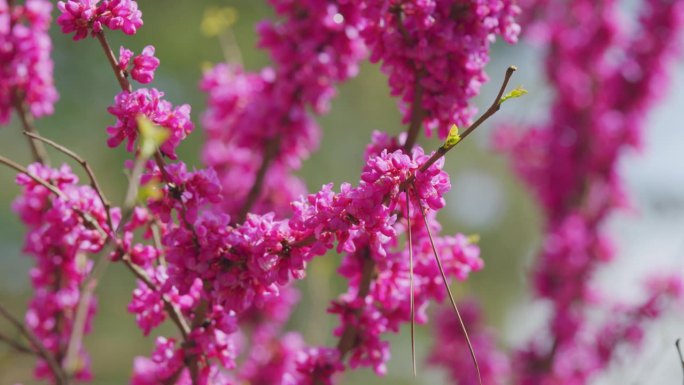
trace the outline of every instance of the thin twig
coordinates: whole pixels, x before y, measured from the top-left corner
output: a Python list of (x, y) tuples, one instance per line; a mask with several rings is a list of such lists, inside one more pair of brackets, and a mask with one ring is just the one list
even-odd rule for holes
[[(448, 281), (438, 254), (427, 218), (425, 210), (419, 198), (418, 201), (419, 206), (428, 234), (431, 246), (442, 278), (452, 306), (455, 311), (466, 340), (477, 374), (479, 385), (482, 385), (482, 380), (479, 365), (471, 342), (465, 324), (459, 311), (452, 293), (449, 287)], [(415, 185), (413, 184), (413, 190), (416, 190)]]
[(37, 354), (46, 361), (55, 378), (55, 383), (58, 385), (66, 385), (68, 382), (67, 377), (53, 355), (42, 343), (33, 332), (24, 326), (24, 324), (15, 317), (0, 303), (0, 314), (12, 324), (20, 333), (26, 337), (37, 350)]
[(105, 210), (110, 231), (114, 231), (114, 226), (112, 220), (110, 211), (111, 205), (100, 186), (94, 173), (88, 162), (84, 158), (73, 151), (58, 143), (50, 139), (43, 137), (36, 133), (24, 131), (24, 134), (30, 137), (45, 143), (49, 145), (75, 160), (86, 172), (89, 178), (91, 186), (98, 196)]
[[(14, 107), (20, 119), (25, 132), (37, 133), (37, 129), (35, 128), (33, 115), (27, 110), (26, 105), (22, 97), (20, 97), (19, 92), (15, 90), (14, 95)], [(32, 154), (34, 160), (43, 164), (49, 164), (49, 157), (43, 144), (35, 141), (28, 137), (28, 141)]]
[(13, 161), (0, 155), (0, 163), (4, 164), (20, 173), (25, 175), (32, 179), (36, 182), (49, 190), (60, 198), (66, 199), (66, 195), (60, 190), (45, 180), (29, 171), (24, 167)]
[(678, 338), (675, 343), (675, 344), (679, 357), (682, 368), (683, 372), (684, 370), (684, 357), (682, 353), (681, 346), (681, 338)]
[(18, 352), (33, 355), (38, 355), (38, 353), (33, 349), (12, 338), (0, 333), (0, 341), (3, 341)]

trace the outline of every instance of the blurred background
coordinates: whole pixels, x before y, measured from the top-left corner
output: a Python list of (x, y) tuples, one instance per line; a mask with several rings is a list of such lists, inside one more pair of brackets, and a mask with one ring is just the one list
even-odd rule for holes
[[(502, 346), (509, 347), (526, 340), (542, 323), (546, 309), (541, 304), (531, 305), (526, 271), (539, 245), (541, 225), (537, 207), (528, 191), (509, 169), (504, 157), (491, 151), (490, 134), (497, 122), (532, 122), (544, 119), (552, 94), (544, 83), (541, 50), (527, 45), (508, 46), (498, 41), (493, 48), (488, 70), (491, 80), (472, 104), (484, 108), (491, 103), (507, 65), (516, 64), (519, 68), (511, 84), (522, 84), (531, 92), (527, 97), (512, 102), (447, 158), (446, 168), (452, 178), (453, 189), (441, 217), (446, 233), (478, 234), (486, 268), (463, 284), (453, 285), (459, 296), (474, 295), (482, 300), (490, 323), (500, 332)], [(612, 267), (599, 273), (598, 282), (609, 294), (626, 299), (639, 295), (643, 273), (663, 269), (684, 271), (684, 107), (684, 62), (677, 62), (667, 98), (650, 116), (643, 153), (624, 153), (621, 168), (636, 210), (614, 215), (606, 229), (614, 236), (620, 252)], [(250, 1), (178, 1), (148, 0), (139, 2), (146, 25), (133, 37), (111, 32), (107, 35), (115, 51), (121, 43), (138, 53), (145, 45), (154, 44), (161, 63), (152, 86), (164, 91), (172, 104), (191, 103), (196, 130), (179, 149), (179, 156), (190, 165), (201, 167), (199, 156), (203, 135), (199, 120), (206, 98), (197, 89), (203, 66), (224, 60), (219, 41), (203, 36), (200, 25), (207, 7), (231, 5), (239, 12), (233, 30), (247, 70), (255, 70), (270, 64), (265, 53), (255, 48), (254, 22), (274, 15), (266, 3)], [(121, 164), (129, 156), (123, 149), (107, 150), (105, 128), (115, 120), (106, 110), (119, 88), (95, 39), (75, 42), (52, 26), (56, 84), (61, 96), (54, 115), (37, 121), (40, 134), (66, 145), (88, 159), (98, 175), (105, 191), (114, 202), (122, 201), (126, 183)], [(364, 150), (373, 129), (395, 134), (404, 130), (393, 98), (377, 65), (363, 63), (360, 75), (340, 87), (329, 114), (318, 119), (324, 134), (320, 148), (299, 172), (312, 191), (329, 182), (357, 182)], [(96, 385), (127, 384), (133, 356), (150, 354), (154, 338), (144, 338), (126, 308), (135, 281), (123, 266), (112, 265), (98, 288), (99, 311), (95, 319), (95, 331), (85, 341), (92, 358)], [(27, 275), (32, 260), (22, 255), (23, 228), (9, 207), (17, 192), (12, 171), (0, 167), (0, 301), (22, 318), (30, 291)], [(645, 349), (638, 362), (622, 360), (597, 383), (605, 384), (681, 384), (681, 376), (673, 340), (684, 335), (681, 313), (664, 318), (651, 328)], [(337, 256), (316, 259), (310, 268), (309, 276), (301, 286), (303, 297), (289, 328), (302, 331), (309, 344), (334, 344), (331, 331), (336, 321), (325, 313), (328, 301), (344, 290), (343, 284), (336, 276)], [(386, 378), (377, 378), (369, 369), (348, 373), (341, 383), (357, 382), (383, 384), (447, 383), (443, 374), (420, 363), (432, 343), (431, 324), (418, 327), (417, 339), (419, 366), (419, 378), (413, 379), (410, 370), (410, 337), (407, 329), (392, 338), (392, 358)], [(31, 383), (32, 358), (18, 355), (0, 344), (0, 384)], [(30, 162), (30, 153), (14, 117), (11, 126), (0, 128), (0, 153), (25, 165)], [(434, 150), (440, 143), (421, 138), (421, 146)], [(63, 155), (50, 151), (54, 164), (68, 161)], [(173, 335), (174, 329), (162, 327), (158, 334)], [(0, 321), (0, 330), (12, 330)]]

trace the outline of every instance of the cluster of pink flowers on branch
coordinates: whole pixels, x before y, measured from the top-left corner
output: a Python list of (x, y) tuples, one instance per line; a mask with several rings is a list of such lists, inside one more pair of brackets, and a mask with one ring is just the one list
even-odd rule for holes
[[(650, 285), (647, 299), (641, 304), (616, 304), (597, 290), (592, 279), (598, 269), (612, 261), (616, 255), (611, 239), (602, 229), (612, 213), (628, 205), (618, 168), (621, 153), (626, 149), (638, 147), (646, 116), (656, 100), (665, 91), (669, 65), (680, 50), (684, 20), (684, 1), (643, 0), (635, 28), (628, 31), (621, 25), (617, 1), (599, 1), (527, 1), (542, 18), (536, 20), (530, 7), (528, 17), (534, 37), (548, 42), (546, 73), (556, 91), (548, 123), (533, 127), (520, 136), (509, 126), (498, 130), (495, 144), (511, 153), (512, 166), (529, 185), (540, 201), (546, 221), (545, 238), (532, 271), (534, 294), (551, 305), (552, 310), (546, 332), (537, 334), (512, 357), (514, 382), (523, 385), (587, 384), (611, 363), (619, 344), (638, 346), (647, 322), (657, 318), (672, 300), (682, 297), (681, 276), (660, 277)], [(615, 309), (601, 325), (591, 321), (589, 312), (599, 308)], [(475, 383), (458, 376), (459, 383)]]
[[(22, 188), (22, 193), (12, 207), (27, 227), (24, 252), (35, 258), (35, 265), (30, 271), (31, 281), (35, 291), (25, 317), (27, 327), (39, 338), (48, 350), (61, 360), (65, 356), (73, 329), (77, 307), (81, 298), (81, 287), (92, 269), (92, 264), (87, 255), (101, 252), (107, 237), (101, 230), (109, 231), (107, 214), (97, 193), (89, 186), (79, 185), (78, 179), (66, 164), (57, 170), (36, 163), (27, 168), (32, 177), (22, 174), (18, 175), (17, 182)], [(90, 379), (89, 357), (83, 348), (79, 348), (79, 364), (73, 374), (78, 380)], [(39, 360), (35, 373), (37, 378), (50, 378), (54, 376), (44, 360)], [(96, 309), (96, 302), (90, 302), (85, 327), (86, 332), (90, 330), (90, 324)], [(61, 194), (57, 196), (33, 178), (39, 178), (58, 188)], [(117, 223), (120, 218), (119, 210), (113, 209), (111, 213), (113, 222)], [(89, 221), (97, 223), (99, 228), (94, 226)]]
[(50, 55), (52, 44), (48, 34), (52, 4), (45, 0), (28, 0), (22, 5), (14, 5), (12, 1), (0, 0), (0, 124), (5, 124), (9, 122), (10, 113), (17, 105), (21, 106), (25, 105), (33, 116), (38, 117), (52, 114), (58, 94), (54, 86), (53, 75), (53, 63)]
[[(193, 170), (177, 158), (176, 149), (193, 129), (190, 105), (173, 106), (157, 88), (134, 88), (129, 79), (148, 85), (160, 63), (153, 46), (146, 46), (138, 56), (122, 45), (117, 58), (106, 40), (107, 28), (133, 35), (142, 25), (142, 14), (133, 0), (73, 0), (57, 2), (59, 27), (76, 41), (92, 36), (100, 44), (121, 90), (107, 110), (116, 120), (106, 130), (110, 148), (125, 143), (133, 158), (126, 164), (130, 185), (121, 209), (109, 206), (88, 164), (65, 147), (34, 134), (29, 137), (51, 145), (82, 164), (92, 183), (83, 187), (66, 165), (57, 170), (37, 163), (25, 169), (0, 156), (0, 161), (18, 170), (22, 194), (13, 206), (28, 228), (26, 250), (37, 262), (31, 276), (36, 293), (26, 317), (27, 326), (52, 360), (41, 359), (36, 374), (59, 385), (89, 378), (88, 358), (80, 343), (89, 330), (96, 304), (93, 292), (106, 263), (121, 262), (139, 279), (128, 306), (143, 334), (148, 335), (168, 319), (175, 324), (179, 335), (158, 337), (151, 355), (134, 359), (132, 385), (220, 385), (248, 381), (255, 384), (331, 384), (336, 373), (351, 367), (367, 366), (384, 375), (391, 350), (383, 335), (398, 332), (401, 325), (411, 322), (426, 323), (428, 302), (445, 300), (449, 278), (464, 280), (483, 267), (477, 244), (463, 234), (443, 235), (436, 216), (451, 185), (442, 156), (461, 139), (457, 135), (430, 155), (413, 143), (422, 121), (412, 121), (409, 134), (397, 137), (375, 132), (357, 184), (343, 183), (336, 192), (331, 183), (310, 195), (291, 173), (316, 147), (320, 133), (311, 114), (326, 113), (336, 85), (355, 75), (368, 47), (389, 75), (394, 92), (405, 97), (417, 88), (423, 90), (410, 101), (428, 123), (468, 122), (465, 106), (485, 79), (482, 72), (490, 42), (497, 33), (514, 42), (518, 29), (512, 19), (518, 11), (511, 2), (445, 2), (345, 1), (273, 1), (279, 21), (259, 24), (260, 46), (268, 50), (275, 64), (252, 75), (235, 64), (220, 64), (206, 74), (200, 87), (209, 94), (209, 107), (203, 118), (208, 138), (203, 156), (209, 168)], [(300, 334), (283, 329), (298, 295), (291, 283), (305, 277), (308, 262), (333, 250), (344, 255), (338, 273), (349, 282), (348, 290), (332, 302), (328, 310), (341, 321), (333, 333), (341, 339), (336, 348), (308, 346)], [(24, 8), (12, 7), (13, 23), (40, 2), (29, 0)], [(46, 32), (46, 16), (27, 19), (41, 34)], [(416, 49), (418, 56), (394, 57), (394, 49)], [(445, 33), (452, 38), (431, 48), (431, 39)], [(500, 103), (498, 99), (483, 119), (493, 115)], [(500, 93), (504, 91), (513, 69), (509, 69)], [(445, 80), (438, 71), (456, 75)]]
[(58, 1), (57, 6), (61, 13), (57, 21), (60, 26), (63, 33), (68, 34), (75, 32), (73, 39), (78, 40), (86, 38), (89, 33), (94, 35), (103, 31), (105, 27), (114, 30), (120, 30), (129, 35), (134, 35), (138, 29), (143, 25), (142, 16), (142, 12), (138, 9), (137, 2), (132, 0), (69, 0), (67, 1)]
[(484, 68), (489, 59), (489, 47), (498, 34), (510, 43), (516, 43), (520, 28), (514, 18), (521, 12), (515, 1), (508, 0), (446, 1), (395, 1), (369, 0), (366, 9), (367, 26), (363, 29), (362, 34), (371, 51), (371, 61), (382, 63), (382, 69), (388, 76), (392, 95), (400, 97), (400, 107), (406, 124), (413, 119), (424, 122), (428, 133), (436, 130), (441, 139), (445, 139), (452, 123), (464, 127), (470, 124), (476, 110), (467, 101), (479, 93), (481, 85), (487, 81)]

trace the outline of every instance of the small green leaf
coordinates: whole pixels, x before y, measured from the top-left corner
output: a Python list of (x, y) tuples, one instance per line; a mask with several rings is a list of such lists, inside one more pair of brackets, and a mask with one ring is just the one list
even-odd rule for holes
[(457, 125), (453, 124), (450, 130), (447, 138), (445, 142), (444, 147), (447, 151), (448, 150), (455, 146), (461, 139), (461, 138), (459, 134), (459, 129)]
[(468, 236), (467, 239), (470, 244), (475, 244), (479, 243), (480, 239), (480, 235), (478, 234), (472, 234)]
[(156, 201), (163, 197), (163, 192), (160, 183), (158, 179), (152, 179), (138, 189), (137, 198), (139, 202)]
[(138, 128), (142, 139), (140, 148), (141, 156), (145, 158), (151, 157), (156, 151), (166, 140), (169, 136), (169, 132), (164, 128), (156, 125), (144, 116), (140, 115), (137, 118)]
[(528, 93), (528, 91), (520, 86), (511, 91), (505, 95), (500, 99), (499, 104), (500, 105), (509, 99), (518, 98)]

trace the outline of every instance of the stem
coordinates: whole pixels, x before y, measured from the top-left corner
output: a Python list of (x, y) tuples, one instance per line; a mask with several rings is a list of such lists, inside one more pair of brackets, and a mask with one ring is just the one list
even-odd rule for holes
[[(192, 353), (188, 355), (189, 362), (186, 364), (189, 369), (192, 385), (200, 385), (200, 365), (199, 358), (200, 354)], [(200, 327), (204, 321), (208, 307), (208, 300), (202, 299), (197, 309), (191, 326), (191, 330), (194, 330)], [(188, 350), (195, 345), (194, 341), (187, 341), (184, 345), (184, 349)]]
[(114, 72), (117, 79), (122, 90), (132, 92), (132, 87), (129, 81), (128, 81), (126, 73), (120, 69), (118, 65), (118, 61), (115, 56), (103, 32), (99, 32), (95, 34), (100, 44), (111, 67)]
[(268, 169), (278, 153), (280, 146), (280, 138), (277, 136), (267, 140), (264, 146), (264, 150), (262, 163), (256, 175), (255, 181), (246, 197), (245, 201), (238, 215), (237, 220), (240, 223), (244, 221), (248, 213), (256, 202), (262, 191), (265, 178)]
[(22, 334), (26, 337), (37, 350), (37, 354), (46, 361), (47, 364), (54, 376), (56, 385), (68, 385), (68, 380), (65, 374), (53, 355), (47, 349), (33, 332), (27, 328), (0, 303), (0, 314), (5, 318)]
[(33, 349), (12, 338), (0, 333), (0, 340), (6, 343), (18, 352), (27, 354), (32, 355), (38, 355), (38, 353)]
[[(365, 247), (361, 252), (361, 257), (363, 260), (362, 276), (357, 295), (357, 298), (364, 298), (369, 294), (375, 268), (375, 263), (371, 256), (369, 247)], [(344, 360), (347, 353), (356, 346), (357, 330), (352, 326), (346, 326), (338, 343), (337, 348), (340, 354), (340, 360)], [(359, 308), (356, 312), (357, 316), (360, 312)], [(316, 383), (321, 383), (323, 382), (318, 382), (319, 378)]]
[[(37, 133), (37, 129), (35, 128), (33, 115), (27, 110), (25, 102), (20, 96), (18, 91), (15, 88), (14, 93), (14, 107), (19, 117), (25, 132), (32, 133)], [(28, 137), (28, 141), (34, 161), (44, 164), (49, 164), (49, 158), (44, 145)]]
[(684, 370), (684, 358), (682, 354), (682, 352), (680, 344), (681, 344), (681, 340), (682, 339), (678, 338), (675, 343), (676, 348), (678, 353), (680, 362), (682, 367), (683, 372)]
[(25, 175), (32, 179), (36, 182), (49, 190), (60, 198), (62, 199), (66, 199), (66, 195), (60, 190), (45, 180), (34, 174), (30, 172), (24, 167), (13, 161), (0, 155), (0, 163), (4, 164), (20, 173)]

